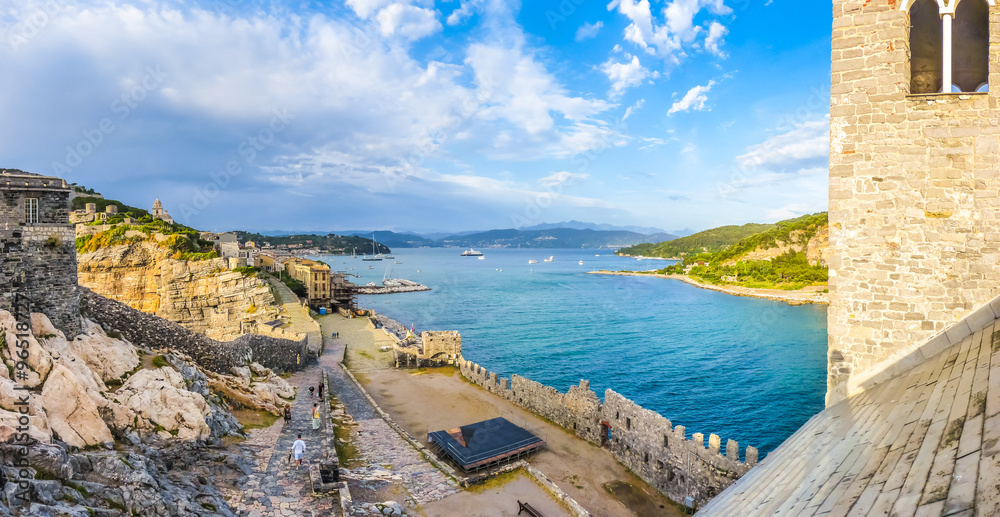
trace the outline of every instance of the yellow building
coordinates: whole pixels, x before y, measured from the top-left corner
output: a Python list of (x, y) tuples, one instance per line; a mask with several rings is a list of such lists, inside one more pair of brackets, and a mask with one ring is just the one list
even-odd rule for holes
[(286, 272), (293, 278), (303, 283), (307, 290), (307, 298), (309, 306), (329, 306), (331, 301), (330, 290), (330, 269), (327, 265), (311, 260), (299, 258), (291, 258), (284, 263)]

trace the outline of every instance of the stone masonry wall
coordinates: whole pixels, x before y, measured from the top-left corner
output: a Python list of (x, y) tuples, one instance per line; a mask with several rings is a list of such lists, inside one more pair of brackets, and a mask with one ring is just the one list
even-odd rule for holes
[[(79, 314), (76, 267), (75, 234), (68, 222), (68, 190), (6, 190), (4, 184), (0, 184), (0, 285), (0, 309), (15, 313), (41, 312), (48, 315), (52, 323), (71, 339), (81, 332), (81, 324)], [(39, 223), (25, 224), (24, 197), (39, 198)], [(33, 177), (30, 181), (39, 183), (52, 180), (51, 178)]]
[(120, 302), (109, 299), (86, 288), (81, 287), (81, 312), (90, 319), (100, 324), (108, 330), (117, 330), (126, 339), (138, 345), (153, 348), (172, 348), (191, 356), (203, 367), (222, 373), (229, 373), (234, 366), (244, 366), (253, 360), (280, 373), (296, 370), (313, 358), (308, 352), (306, 339), (295, 341), (251, 334), (241, 336), (232, 341), (220, 342), (164, 319), (132, 308)]
[[(460, 359), (459, 368), (464, 377), (488, 391), (553, 422), (594, 444), (607, 446), (619, 461), (652, 486), (675, 501), (682, 502), (690, 495), (695, 507), (702, 505), (733, 483), (757, 463), (758, 451), (752, 447), (746, 448), (746, 462), (739, 462), (739, 444), (732, 440), (727, 441), (726, 456), (720, 454), (721, 439), (716, 435), (711, 435), (706, 450), (702, 433), (695, 433), (691, 440), (686, 439), (683, 426), (672, 427), (670, 421), (656, 413), (645, 409), (611, 390), (606, 390), (603, 404), (584, 379), (564, 394), (555, 389), (516, 375), (505, 379), (473, 362)], [(608, 429), (611, 440), (606, 440)]]
[(909, 95), (909, 19), (896, 0), (833, 0), (830, 181), (830, 289), (827, 405), (832, 405), (859, 389), (860, 383), (1000, 293), (1000, 268), (995, 266), (1000, 252), (1000, 175), (998, 171), (1000, 143), (1000, 5), (990, 7), (989, 93), (969, 94)]

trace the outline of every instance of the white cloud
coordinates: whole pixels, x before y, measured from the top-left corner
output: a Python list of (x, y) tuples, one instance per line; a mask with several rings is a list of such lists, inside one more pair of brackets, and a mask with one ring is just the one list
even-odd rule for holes
[(633, 105), (628, 107), (625, 112), (621, 120), (623, 124), (627, 119), (631, 117), (631, 115), (643, 107), (645, 103), (645, 99), (641, 99)]
[(447, 24), (450, 26), (456, 26), (472, 16), (481, 6), (483, 0), (462, 0), (460, 7), (452, 12), (447, 19)]
[(379, 11), (375, 18), (383, 35), (388, 36), (397, 35), (408, 40), (416, 40), (433, 34), (441, 30), (442, 26), (437, 19), (436, 13), (432, 10), (410, 5), (395, 3)]
[(350, 6), (361, 19), (369, 19), (371, 16), (384, 7), (393, 3), (393, 0), (346, 0), (346, 5)]
[(710, 80), (708, 84), (703, 86), (696, 86), (690, 89), (681, 100), (675, 102), (667, 112), (668, 116), (679, 112), (692, 111), (703, 111), (711, 109), (706, 104), (708, 100), (707, 95), (711, 88), (716, 84), (714, 80)]
[(793, 168), (815, 161), (827, 159), (829, 152), (829, 122), (827, 118), (822, 120), (802, 122), (791, 129), (771, 137), (759, 144), (754, 145), (748, 148), (746, 153), (736, 158), (738, 167), (743, 170)]
[(617, 63), (610, 59), (602, 65), (602, 70), (608, 77), (612, 84), (610, 95), (613, 98), (619, 97), (628, 88), (640, 85), (644, 80), (651, 77), (655, 78), (659, 77), (658, 71), (651, 73), (641, 65), (638, 56), (631, 56), (631, 60), (624, 63)]
[(588, 174), (571, 173), (570, 172), (560, 171), (552, 174), (546, 177), (539, 179), (538, 183), (547, 187), (552, 187), (566, 183), (570, 181), (583, 181), (590, 177)]
[(552, 114), (558, 114), (570, 121), (579, 122), (611, 108), (611, 104), (602, 100), (593, 100), (569, 95), (563, 86), (537, 61), (518, 44), (511, 46), (479, 43), (470, 46), (466, 62), (473, 70), (482, 100), (486, 105), (482, 115), (487, 118), (506, 120), (532, 134), (536, 134), (553, 129), (555, 122)]
[(711, 53), (719, 57), (726, 58), (726, 53), (720, 48), (723, 43), (723, 37), (729, 33), (728, 29), (720, 23), (713, 21), (710, 26), (705, 41), (705, 48)]
[[(701, 25), (694, 25), (694, 18), (704, 9), (717, 16), (731, 14), (732, 10), (724, 4), (724, 0), (673, 0), (664, 8), (662, 22), (654, 17), (648, 0), (612, 0), (607, 7), (611, 11), (616, 10), (632, 22), (625, 28), (623, 36), (625, 40), (630, 42), (650, 54), (659, 56), (672, 64), (679, 63), (682, 58), (686, 56), (685, 48), (694, 45), (697, 35), (705, 29)], [(721, 27), (715, 29), (717, 35), (724, 27), (713, 21)], [(718, 36), (712, 41), (717, 41), (723, 34)]]
[(594, 24), (587, 22), (578, 29), (575, 36), (575, 40), (578, 42), (596, 37), (604, 25), (603, 21), (599, 21)]

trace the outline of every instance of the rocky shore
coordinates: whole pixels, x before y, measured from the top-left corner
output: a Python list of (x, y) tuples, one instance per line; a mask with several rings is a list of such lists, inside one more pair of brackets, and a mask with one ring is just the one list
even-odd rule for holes
[(587, 274), (652, 277), (679, 280), (694, 286), (706, 289), (713, 290), (736, 296), (745, 296), (786, 302), (792, 305), (799, 305), (812, 303), (819, 304), (829, 304), (829, 294), (821, 291), (826, 288), (817, 287), (807, 288), (796, 291), (789, 291), (778, 289), (761, 289), (736, 286), (722, 286), (702, 283), (686, 275), (672, 274), (658, 274), (653, 271), (647, 272), (633, 272), (600, 270), (591, 272)]

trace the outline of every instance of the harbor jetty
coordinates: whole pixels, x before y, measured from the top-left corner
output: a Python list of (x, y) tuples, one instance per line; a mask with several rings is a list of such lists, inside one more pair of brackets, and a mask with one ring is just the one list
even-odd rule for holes
[(432, 288), (412, 281), (401, 279), (395, 279), (393, 280), (384, 282), (382, 286), (376, 285), (370, 285), (358, 286), (356, 289), (357, 294), (366, 295), (395, 294), (394, 293), (429, 291)]

